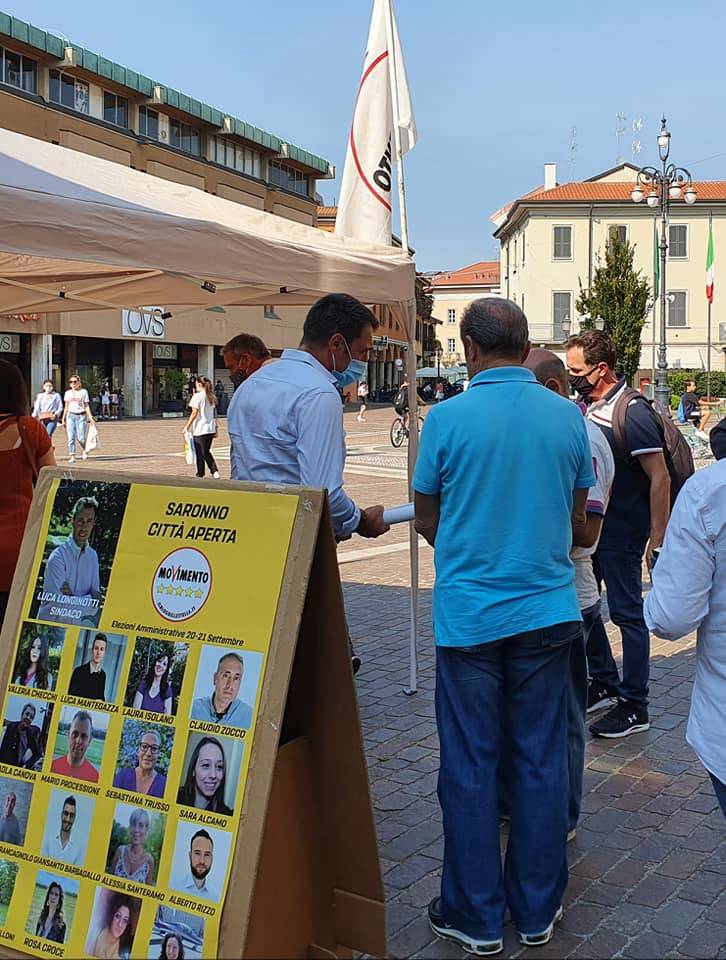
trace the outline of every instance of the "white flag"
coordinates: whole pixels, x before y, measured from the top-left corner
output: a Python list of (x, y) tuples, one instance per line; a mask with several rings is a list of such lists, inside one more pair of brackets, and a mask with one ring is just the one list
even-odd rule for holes
[(375, 0), (362, 77), (360, 83), (349, 137), (335, 228), (337, 234), (376, 244), (391, 245), (391, 203), (393, 176), (392, 164), (395, 152), (394, 122), (400, 129), (402, 155), (414, 147), (417, 135), (398, 32), (391, 0)]

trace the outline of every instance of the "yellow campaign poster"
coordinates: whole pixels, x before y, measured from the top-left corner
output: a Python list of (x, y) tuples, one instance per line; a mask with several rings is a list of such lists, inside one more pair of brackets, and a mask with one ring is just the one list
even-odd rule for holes
[(230, 874), (269, 649), (299, 497), (219, 488), (56, 478), (51, 485), (19, 627), (10, 682), (4, 697), (0, 743), (0, 941), (35, 956), (119, 958), (216, 958), (220, 916)]

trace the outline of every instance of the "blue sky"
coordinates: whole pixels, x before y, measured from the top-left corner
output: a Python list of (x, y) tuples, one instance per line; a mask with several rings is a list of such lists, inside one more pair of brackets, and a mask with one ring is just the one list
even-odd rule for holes
[[(659, 118), (665, 110), (673, 136), (671, 160), (690, 167), (695, 179), (726, 179), (726, 134), (719, 90), (723, 58), (720, 43), (726, 29), (726, 6), (716, 0), (701, 0), (696, 8), (661, 0), (662, 17), (647, 15), (656, 8), (619, 0), (598, 4), (568, 0), (518, 0), (517, 4), (482, 0), (395, 0), (420, 139), (406, 160), (411, 241), (420, 269), (448, 269), (497, 256), (489, 215), (505, 202), (541, 184), (543, 162), (557, 161), (559, 181), (585, 178), (613, 165), (617, 156), (616, 113), (627, 115), (621, 153), (629, 161), (633, 139), (641, 139), (640, 163), (654, 163)], [(0, 0), (1, 8), (269, 130), (334, 162), (342, 175), (346, 138), (368, 30), (372, 0), (317, 0), (312, 6), (297, 0), (208, 0), (203, 4), (186, 0), (127, 0), (102, 7), (97, 0), (77, 0), (63, 6), (49, 0)], [(337, 196), (338, 182), (321, 182), (320, 189), (328, 203)], [(578, 129), (574, 168), (570, 149), (572, 127)], [(644, 128), (634, 136), (631, 121), (642, 118)], [(661, 41), (660, 21), (671, 27)]]

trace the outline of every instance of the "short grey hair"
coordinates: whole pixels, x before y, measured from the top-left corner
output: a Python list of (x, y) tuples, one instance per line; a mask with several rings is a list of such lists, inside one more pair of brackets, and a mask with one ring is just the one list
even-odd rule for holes
[(137, 808), (132, 811), (129, 818), (129, 825), (137, 824), (144, 827), (148, 830), (150, 827), (150, 818), (148, 813), (145, 809)]
[(523, 311), (513, 302), (504, 298), (489, 297), (475, 300), (464, 311), (460, 326), (460, 333), (462, 342), (467, 335), (486, 354), (504, 359), (515, 359), (519, 363), (529, 341), (529, 334), (527, 321)]
[(219, 671), (223, 662), (228, 659), (235, 659), (244, 671), (244, 661), (242, 657), (237, 653), (233, 651), (230, 651), (221, 656), (218, 662), (216, 672), (220, 672)]

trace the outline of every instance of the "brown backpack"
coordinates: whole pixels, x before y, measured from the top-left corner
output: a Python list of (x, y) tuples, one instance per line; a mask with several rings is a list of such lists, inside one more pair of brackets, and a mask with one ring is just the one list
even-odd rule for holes
[(684, 436), (669, 416), (663, 414), (651, 401), (638, 391), (626, 386), (614, 407), (612, 424), (616, 457), (628, 461), (632, 460), (627, 450), (625, 434), (625, 423), (628, 406), (634, 399), (646, 403), (650, 407), (663, 442), (665, 459), (671, 481), (670, 496), (672, 507), (681, 488), (695, 471), (691, 450)]

